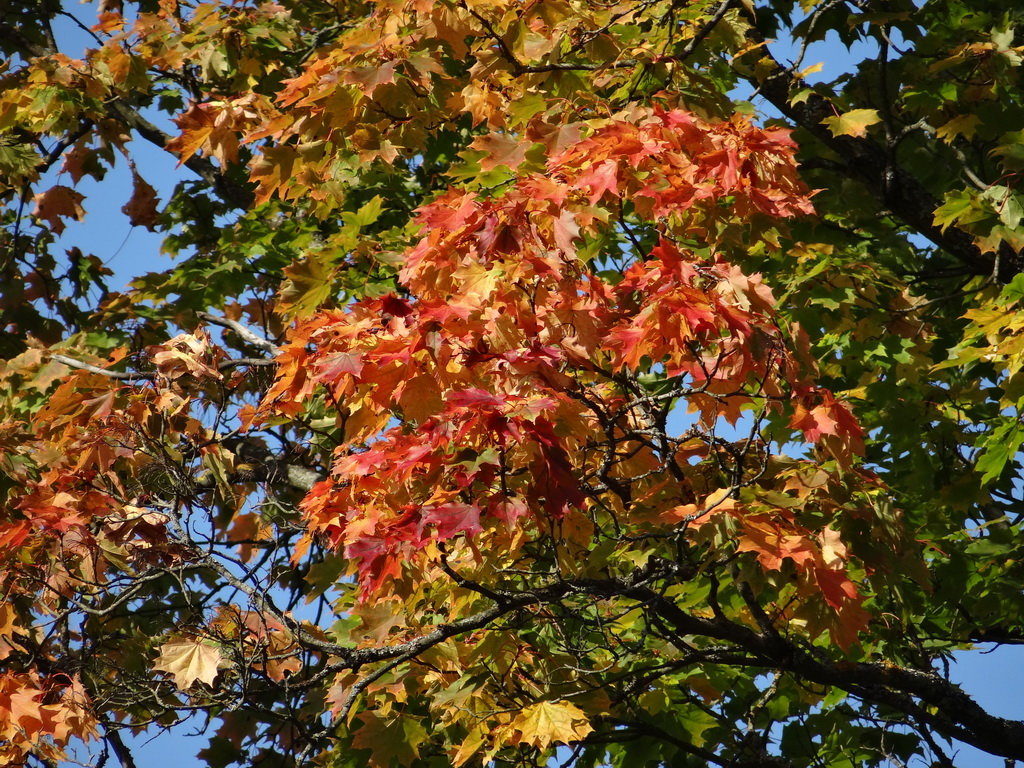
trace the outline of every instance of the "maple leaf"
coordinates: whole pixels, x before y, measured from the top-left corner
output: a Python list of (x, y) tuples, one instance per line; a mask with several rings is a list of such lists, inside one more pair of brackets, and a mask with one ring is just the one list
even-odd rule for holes
[(305, 258), (294, 261), (283, 269), (286, 279), (282, 282), (279, 293), (280, 307), (287, 316), (301, 318), (310, 315), (333, 294), (332, 283), (335, 271), (331, 264), (316, 254), (309, 254)]
[(417, 720), (409, 716), (385, 717), (372, 711), (365, 711), (357, 715), (362, 724), (353, 736), (353, 748), (370, 750), (369, 764), (375, 768), (391, 768), (396, 765), (411, 765), (428, 737), (427, 732)]
[(36, 194), (33, 199), (35, 204), (32, 214), (36, 217), (45, 220), (52, 231), (56, 234), (61, 234), (66, 228), (62, 218), (71, 218), (81, 222), (85, 213), (80, 203), (85, 199), (82, 194), (66, 186), (58, 185), (42, 193)]
[(402, 609), (400, 601), (383, 599), (376, 602), (360, 604), (353, 611), (353, 616), (359, 618), (361, 622), (360, 626), (351, 630), (349, 636), (355, 643), (364, 643), (368, 642), (377, 645), (384, 644), (392, 638), (392, 630), (396, 627), (401, 627), (403, 623)]
[(200, 150), (217, 158), (221, 165), (225, 166), (238, 160), (239, 139), (238, 128), (248, 113), (222, 101), (211, 101), (204, 103), (193, 103), (186, 112), (174, 119), (182, 133), (167, 143), (166, 150), (177, 153), (182, 164)]
[(563, 253), (567, 256), (572, 256), (576, 253), (573, 244), (573, 240), (578, 237), (580, 230), (575, 217), (571, 211), (565, 210), (553, 222), (555, 242)]
[(197, 334), (181, 334), (163, 344), (148, 348), (152, 361), (161, 374), (171, 379), (176, 379), (184, 375), (191, 375), (197, 378), (209, 377), (217, 379), (222, 378), (220, 372), (202, 359), (210, 357), (211, 350), (210, 339), (205, 333), (197, 332)]
[(832, 418), (830, 408), (820, 405), (810, 409), (798, 404), (790, 425), (802, 431), (805, 439), (810, 442), (819, 442), (824, 435), (832, 435), (836, 433), (837, 422)]
[(32, 530), (31, 525), (27, 520), (20, 520), (13, 523), (6, 523), (0, 524), (0, 548), (5, 552), (15, 552), (25, 542)]
[(279, 682), (301, 670), (303, 665), (298, 653), (297, 647), (293, 644), (283, 646), (280, 642), (272, 644), (267, 650), (268, 656), (274, 657), (266, 660), (265, 664), (256, 664), (257, 669), (262, 665), (269, 679)]
[(470, 149), (481, 151), (485, 155), (478, 161), (482, 170), (489, 171), (499, 166), (505, 166), (514, 170), (524, 162), (527, 150), (532, 146), (532, 142), (518, 139), (508, 134), (502, 133), (490, 133), (476, 137), (470, 145)]
[(523, 500), (519, 498), (511, 498), (499, 497), (492, 500), (488, 509), (488, 513), (498, 519), (502, 520), (510, 530), (514, 529), (520, 519), (529, 515), (529, 509)]
[(450, 503), (425, 510), (421, 520), (421, 528), (428, 525), (436, 526), (436, 539), (441, 540), (449, 539), (460, 533), (464, 533), (470, 536), (481, 533), (480, 518), (481, 510), (474, 504)]
[(475, 754), (479, 751), (484, 744), (486, 739), (486, 730), (480, 726), (471, 730), (467, 737), (460, 742), (452, 760), (452, 764), (453, 768), (459, 768)]
[(78, 142), (70, 151), (65, 154), (61, 169), (62, 173), (68, 173), (73, 183), (77, 185), (85, 175), (91, 173), (99, 176), (101, 166), (97, 162), (97, 151), (83, 142)]
[(19, 728), (27, 733), (37, 732), (41, 730), (44, 720), (43, 710), (40, 702), (43, 697), (43, 691), (30, 685), (24, 685), (14, 690), (10, 697), (6, 707), (10, 713), (9, 718)]
[(784, 560), (790, 558), (798, 568), (808, 567), (815, 562), (817, 549), (807, 537), (799, 532), (788, 530), (775, 522), (752, 517), (744, 518), (743, 524), (744, 532), (739, 541), (738, 551), (754, 551), (761, 565), (768, 570), (777, 570), (781, 568)]
[(222, 655), (218, 648), (197, 638), (172, 641), (160, 646), (160, 654), (153, 666), (153, 670), (166, 672), (173, 676), (176, 687), (183, 691), (191, 687), (196, 680), (212, 685), (218, 673), (218, 668), (222, 661)]
[(154, 189), (133, 169), (132, 173), (133, 183), (133, 193), (131, 198), (121, 209), (128, 217), (132, 226), (144, 226), (150, 231), (156, 231), (158, 198)]
[(352, 352), (336, 352), (319, 361), (316, 366), (318, 381), (327, 382), (335, 381), (343, 375), (349, 375), (358, 378), (364, 367), (364, 362), (361, 354)]
[(501, 408), (505, 403), (504, 399), (479, 388), (468, 388), (463, 390), (450, 392), (446, 397), (447, 403), (456, 408), (485, 408), (491, 410)]
[(862, 137), (866, 135), (868, 127), (881, 122), (881, 117), (876, 109), (854, 109), (836, 116), (826, 118), (821, 122), (827, 126), (834, 136), (843, 136)]
[(936, 136), (942, 139), (948, 143), (952, 143), (958, 136), (962, 136), (968, 140), (973, 138), (978, 129), (981, 119), (977, 114), (967, 114), (965, 115), (957, 115), (941, 126), (936, 129)]
[(842, 610), (847, 601), (856, 600), (859, 596), (856, 587), (847, 575), (845, 568), (835, 569), (837, 568), (814, 568), (815, 578), (827, 603), (837, 611)]
[[(846, 404), (835, 399), (832, 393), (824, 389), (819, 389), (803, 397), (802, 401), (796, 403), (790, 425), (803, 431), (805, 439), (811, 442), (830, 444), (830, 448), (838, 459), (846, 460), (852, 455), (862, 453), (864, 448), (863, 442), (864, 432)], [(818, 399), (818, 404), (808, 407), (808, 403)]]
[(182, 163), (207, 145), (214, 130), (214, 123), (215, 117), (209, 105), (194, 103), (189, 110), (175, 119), (182, 132), (179, 136), (168, 142), (167, 149), (178, 154)]
[(356, 85), (365, 96), (371, 97), (379, 86), (395, 82), (396, 61), (390, 61), (378, 66), (371, 66), (351, 68), (344, 73), (343, 80), (346, 84)]
[(847, 547), (841, 538), (839, 532), (827, 526), (818, 534), (821, 541), (822, 555), (822, 559), (827, 567), (834, 568), (839, 568), (848, 555)]
[(519, 712), (508, 728), (518, 734), (519, 743), (529, 744), (543, 750), (555, 743), (569, 744), (581, 740), (593, 731), (583, 711), (569, 702), (542, 701), (528, 707)]
[(439, 386), (434, 376), (423, 374), (414, 377), (405, 382), (401, 389), (399, 396), (399, 403), (405, 416), (418, 422), (422, 421), (442, 410), (443, 405)]
[(592, 206), (603, 197), (606, 191), (618, 196), (618, 164), (613, 160), (609, 159), (601, 163), (593, 165), (576, 179), (575, 185), (579, 188), (590, 188), (589, 202)]
[(5, 604), (0, 604), (0, 660), (7, 658), (11, 653), (17, 650), (22, 650), (21, 646), (15, 641), (15, 636), (22, 633), (18, 620), (19, 618), (13, 606)]

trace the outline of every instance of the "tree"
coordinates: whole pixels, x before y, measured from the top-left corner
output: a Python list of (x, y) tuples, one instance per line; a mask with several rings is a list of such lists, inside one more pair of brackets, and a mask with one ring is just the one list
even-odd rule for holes
[[(0, 756), (10, 765), (56, 765), (74, 744), (91, 745), (90, 764), (135, 766), (123, 733), (190, 722), (209, 736), (199, 756), (209, 766), (547, 765), (556, 749), (564, 765), (772, 766), (949, 764), (952, 739), (1013, 761), (1024, 760), (1024, 723), (990, 715), (948, 679), (949, 656), (978, 642), (1024, 643), (1020, 476), (1024, 390), (1021, 155), (1020, 7), (962, 0), (777, 2), (643, 0), (101, 1), (98, 14), (52, 0), (7, 0), (0, 18), (0, 45), (9, 59), (0, 96), (2, 391), (0, 409)], [(134, 191), (121, 210), (132, 224), (160, 233), (175, 265), (112, 291), (103, 262), (60, 237), (67, 224), (108, 201), (85, 199), (78, 182), (128, 172)], [(140, 142), (179, 158), (182, 178), (165, 202), (144, 175)], [(830, 82), (812, 82), (808, 48), (824, 38), (847, 46), (856, 62)], [(60, 49), (72, 24), (92, 36), (87, 51)]]

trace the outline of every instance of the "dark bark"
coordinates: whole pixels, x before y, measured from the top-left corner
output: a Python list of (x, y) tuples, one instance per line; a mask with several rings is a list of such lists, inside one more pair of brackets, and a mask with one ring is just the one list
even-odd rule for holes
[[(1004, 242), (997, 254), (982, 252), (968, 232), (953, 226), (943, 229), (934, 223), (934, 211), (942, 204), (922, 182), (898, 163), (891, 149), (868, 137), (835, 136), (822, 121), (840, 112), (828, 98), (814, 91), (798, 103), (791, 103), (793, 95), (810, 87), (790, 69), (783, 66), (768, 50), (764, 40), (756, 30), (750, 30), (751, 42), (762, 43), (748, 58), (742, 74), (772, 106), (838, 156), (842, 167), (849, 176), (863, 184), (879, 202), (879, 206), (961, 263), (971, 275), (993, 275), (1001, 282), (1007, 282), (1024, 269), (1024, 258)], [(765, 75), (765, 63), (770, 67)]]

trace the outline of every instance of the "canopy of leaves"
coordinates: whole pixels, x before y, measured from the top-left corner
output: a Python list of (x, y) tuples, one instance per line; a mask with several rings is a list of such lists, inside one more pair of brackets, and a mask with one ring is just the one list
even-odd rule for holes
[[(103, 0), (97, 9), (53, 0), (8, 0), (0, 21), (0, 495), (0, 762), (11, 765), (135, 765), (124, 735), (185, 726), (204, 733), (198, 757), (207, 767), (548, 765), (555, 755), (565, 766), (819, 766), (950, 765), (958, 741), (1011, 761), (1024, 759), (1024, 722), (994, 717), (947, 679), (950, 654), (981, 642), (1024, 643), (1021, 447), (1024, 442), (1024, 195), (1015, 188), (1024, 166), (1023, 9), (981, 0), (745, 2), (733, 0)], [(117, 289), (110, 268), (71, 239), (102, 207), (161, 236), (167, 265)], [(179, 164), (175, 188), (147, 175), (146, 153), (165, 152)], [(91, 193), (104, 178), (132, 179), (126, 200)], [(821, 40), (846, 63), (812, 61)]]

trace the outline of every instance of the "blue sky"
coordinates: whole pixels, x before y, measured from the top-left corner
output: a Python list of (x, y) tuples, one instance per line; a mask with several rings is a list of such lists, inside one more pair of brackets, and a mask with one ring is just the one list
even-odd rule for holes
[[(122, 161), (101, 183), (86, 179), (77, 187), (87, 198), (84, 205), (88, 213), (83, 223), (69, 222), (59, 242), (66, 247), (74, 245), (100, 258), (115, 274), (109, 282), (112, 289), (123, 289), (131, 278), (145, 272), (166, 269), (172, 262), (160, 251), (161, 237), (129, 224), (119, 210), (131, 196), (132, 184), (127, 165)], [(986, 648), (958, 654), (950, 675), (984, 707), (993, 714), (1015, 719), (1024, 717), (1024, 650), (1014, 647)], [(202, 768), (202, 763), (193, 756), (206, 745), (206, 737), (191, 735), (192, 729), (187, 724), (169, 733), (132, 739), (138, 768)], [(162, 200), (166, 200), (176, 181), (189, 176), (191, 172), (178, 167), (174, 159), (139, 138), (130, 147), (141, 175), (155, 187)], [(834, 36), (809, 47), (803, 67), (822, 61), (824, 68), (811, 79), (828, 81), (840, 75), (864, 55), (863, 49), (849, 52)], [(963, 745), (956, 745), (950, 751), (958, 768), (1003, 768), (1003, 760)], [(68, 23), (57, 31), (69, 52), (89, 44), (83, 32)], [(85, 20), (94, 7), (70, 8)], [(71, 183), (64, 178), (59, 183)]]

